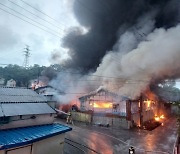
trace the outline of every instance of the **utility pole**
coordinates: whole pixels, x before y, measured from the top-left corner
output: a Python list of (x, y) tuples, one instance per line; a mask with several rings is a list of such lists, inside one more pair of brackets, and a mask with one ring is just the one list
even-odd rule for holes
[(24, 68), (28, 68), (29, 67), (29, 63), (30, 51), (32, 50), (29, 49), (29, 45), (25, 45), (27, 46), (23, 49), (26, 49), (22, 52), (24, 52), (24, 59), (23, 66)]

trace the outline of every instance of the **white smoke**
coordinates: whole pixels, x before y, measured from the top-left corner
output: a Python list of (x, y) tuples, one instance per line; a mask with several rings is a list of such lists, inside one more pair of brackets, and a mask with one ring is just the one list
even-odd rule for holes
[[(148, 86), (152, 80), (162, 79), (166, 79), (174, 77), (180, 77), (177, 70), (180, 68), (180, 42), (179, 44), (180, 36), (180, 25), (177, 25), (176, 27), (166, 30), (162, 28), (156, 29), (151, 33), (147, 36), (145, 40), (140, 42), (136, 48), (125, 54), (117, 51), (116, 52), (112, 52), (106, 55), (97, 69), (95, 73), (96, 75), (109, 76), (117, 77), (122, 79), (113, 79), (111, 83), (115, 84), (116, 91), (118, 87), (119, 95), (124, 95), (133, 98), (139, 96), (141, 92), (143, 92), (148, 89)], [(119, 48), (121, 51), (121, 44)], [(114, 86), (110, 86), (110, 88), (114, 87)], [(110, 80), (106, 78), (105, 80)]]
[[(149, 86), (152, 81), (175, 78), (180, 78), (180, 73), (178, 73), (180, 68), (180, 42), (179, 44), (180, 36), (180, 25), (166, 30), (164, 28), (154, 29), (154, 20), (153, 20), (155, 12), (146, 15), (139, 19), (135, 25), (127, 30), (122, 34), (121, 32), (120, 38), (114, 46), (113, 51), (109, 52), (105, 55), (95, 73), (91, 73), (85, 76), (79, 74), (78, 72), (74, 74), (65, 72), (61, 72), (56, 79), (51, 82), (52, 86), (66, 93), (64, 95), (60, 95), (57, 97), (60, 102), (64, 103), (68, 103), (73, 100), (77, 100), (78, 96), (82, 96), (83, 94), (96, 89), (100, 86), (104, 87), (108, 90), (115, 92), (122, 96), (126, 96), (132, 99), (138, 97), (142, 93), (149, 90)], [(94, 80), (99, 82), (90, 82)], [(105, 78), (99, 78), (99, 76), (104, 77)]]
[(73, 72), (73, 74), (70, 70), (68, 71), (63, 71), (59, 73), (56, 79), (52, 80), (49, 84), (63, 93), (65, 94), (57, 94), (55, 97), (57, 101), (58, 102), (64, 104), (69, 103), (72, 101), (77, 101), (79, 96), (80, 96), (84, 95), (90, 91), (91, 91), (98, 88), (100, 86), (99, 82), (97, 83), (88, 76), (80, 75), (81, 74), (77, 72)]

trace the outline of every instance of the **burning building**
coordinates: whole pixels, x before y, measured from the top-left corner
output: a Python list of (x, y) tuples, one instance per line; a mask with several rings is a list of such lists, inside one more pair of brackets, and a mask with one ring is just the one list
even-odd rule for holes
[[(177, 0), (172, 1), (168, 0), (164, 1), (158, 1), (152, 0), (148, 1), (144, 0), (137, 2), (129, 0), (123, 1), (116, 0), (112, 2), (104, 0), (102, 6), (98, 1), (78, 0), (90, 8), (82, 7), (78, 1), (74, 1), (73, 6), (73, 10), (76, 18), (81, 26), (77, 28), (71, 28), (63, 40), (62, 44), (68, 51), (70, 58), (64, 61), (63, 64), (72, 73), (62, 72), (59, 73), (53, 83), (56, 88), (63, 89), (67, 94), (60, 98), (65, 102), (69, 102), (77, 97), (79, 93), (86, 93), (101, 86), (105, 86), (107, 90), (101, 90), (87, 94), (79, 99), (81, 103), (80, 107), (82, 111), (93, 111), (93, 116), (92, 121), (99, 118), (97, 121), (107, 121), (103, 119), (105, 116), (95, 116), (95, 114), (120, 116), (126, 126), (128, 122), (133, 123), (139, 126), (144, 122), (149, 120), (160, 114), (159, 108), (164, 104), (150, 97), (140, 97), (142, 92), (144, 94), (147, 90), (151, 90), (152, 85), (159, 85), (163, 81), (180, 78), (179, 67), (180, 69), (180, 45), (178, 40), (180, 39), (179, 10), (180, 2)], [(108, 119), (107, 123), (115, 124), (114, 119)], [(55, 62), (58, 59), (57, 56), (51, 56)], [(83, 33), (82, 27), (86, 29), (87, 33)], [(117, 89), (112, 93), (110, 89)], [(120, 121), (115, 123), (121, 123)]]
[(121, 116), (125, 116), (126, 114), (126, 98), (120, 97), (116, 94), (104, 89), (101, 88), (99, 89), (81, 97), (79, 99), (81, 103), (80, 105), (80, 109), (83, 111), (92, 111), (95, 113), (106, 113), (108, 114), (113, 113)]
[[(117, 126), (129, 128), (135, 126), (139, 126), (137, 127), (143, 126), (144, 123), (155, 118), (157, 119), (154, 120), (159, 120), (158, 118), (163, 118), (162, 115), (162, 111), (164, 107), (163, 103), (158, 101), (148, 99), (147, 96), (144, 95), (135, 100), (132, 100), (127, 97), (121, 96), (119, 96), (119, 95), (102, 88), (99, 89), (90, 93), (79, 98), (80, 102), (80, 110), (85, 112), (92, 111), (92, 121), (90, 122), (97, 124), (108, 124), (112, 126)], [(160, 116), (156, 115), (161, 115), (161, 117)]]

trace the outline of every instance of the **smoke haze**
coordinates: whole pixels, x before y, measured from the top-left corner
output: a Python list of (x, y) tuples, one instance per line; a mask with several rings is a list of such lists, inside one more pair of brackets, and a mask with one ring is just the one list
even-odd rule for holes
[[(140, 0), (136, 1), (128, 0), (75, 0), (73, 6), (74, 13), (76, 18), (83, 27), (72, 27), (65, 37), (62, 44), (68, 51), (70, 58), (64, 62), (65, 68), (82, 72), (87, 76), (77, 76), (73, 74), (68, 74), (69, 77), (61, 73), (57, 79), (53, 81), (61, 88), (65, 78), (71, 78), (67, 85), (71, 85), (71, 89), (66, 87), (63, 90), (70, 94), (70, 91), (82, 92), (86, 92), (99, 86), (102, 85), (109, 90), (113, 91), (131, 98), (135, 98), (139, 96), (141, 92), (149, 90), (151, 83), (167, 79), (175, 79), (180, 77), (180, 74), (176, 71), (180, 69), (180, 42), (180, 27), (178, 24), (180, 20), (180, 0), (163, 0), (159, 1), (155, 0)], [(83, 83), (76, 80), (87, 80), (86, 84), (79, 88), (79, 85)], [(101, 80), (93, 86), (89, 80)], [(98, 76), (105, 77), (100, 79)], [(113, 78), (106, 78), (108, 77), (115, 77)], [(86, 31), (83, 30), (85, 27)]]
[[(95, 70), (107, 52), (112, 50), (120, 35), (129, 28), (134, 27), (134, 32), (142, 26), (140, 24), (139, 27), (135, 27), (134, 26), (142, 16), (146, 21), (146, 14), (148, 17), (150, 13), (154, 13), (153, 19), (155, 23), (155, 28), (161, 28), (159, 27), (168, 28), (176, 25), (179, 21), (179, 12), (180, 4), (179, 0), (163, 0), (159, 1), (155, 0), (140, 0), (136, 1), (128, 0), (91, 0), (75, 0), (73, 6), (74, 13), (76, 18), (81, 25), (87, 29), (88, 29), (87, 33), (82, 32), (81, 27), (71, 28), (68, 34), (64, 39), (63, 46), (68, 49), (69, 55), (73, 58), (65, 62), (66, 67), (73, 69), (78, 69), (84, 72), (88, 72), (91, 70)], [(144, 32), (142, 31), (139, 36), (142, 37)]]

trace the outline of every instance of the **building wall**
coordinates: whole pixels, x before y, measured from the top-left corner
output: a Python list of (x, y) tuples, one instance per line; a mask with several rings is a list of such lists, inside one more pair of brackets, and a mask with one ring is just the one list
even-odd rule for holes
[[(154, 118), (156, 114), (156, 110), (143, 110), (142, 113), (143, 118), (143, 122), (144, 122), (154, 119)], [(134, 122), (135, 125), (140, 126), (140, 113), (138, 112), (134, 113), (133, 112), (131, 118), (132, 120), (132, 125)]]
[(128, 123), (126, 119), (126, 117), (108, 117), (104, 115), (102, 116), (89, 114), (85, 113), (77, 112), (72, 112), (72, 119), (76, 121), (88, 123), (97, 124), (107, 125), (108, 124), (112, 127), (121, 127), (127, 129), (128, 127)]
[(55, 136), (36, 142), (35, 142), (29, 145), (18, 147), (13, 148), (4, 150), (0, 150), (0, 154), (63, 154), (64, 142), (64, 140), (65, 134), (62, 134)]
[(63, 154), (64, 142), (64, 140), (65, 134), (62, 134), (49, 138), (33, 143), (32, 154)]
[(5, 154), (5, 150), (0, 150), (0, 154)]
[(16, 81), (12, 79), (10, 80), (8, 80), (6, 86), (9, 87), (16, 87)]
[(135, 125), (140, 126), (140, 114), (139, 113), (136, 113), (132, 114), (132, 121), (133, 121)]
[(0, 129), (6, 129), (11, 128), (22, 127), (31, 126), (38, 125), (49, 124), (53, 123), (54, 119), (54, 115), (52, 114), (46, 114), (42, 115), (35, 115), (36, 118), (34, 119), (30, 118), (33, 116), (31, 115), (25, 115), (21, 117), (22, 116), (18, 116), (10, 117), (10, 121), (9, 123), (0, 125)]
[(152, 110), (147, 110), (149, 111), (145, 111), (142, 113), (143, 117), (143, 122), (144, 122), (154, 119), (155, 115), (154, 111)]
[[(126, 116), (126, 101), (122, 101), (120, 100), (122, 99), (117, 96), (112, 94), (105, 91), (101, 91), (93, 95), (85, 97), (81, 99), (80, 100), (81, 104), (80, 102), (80, 110), (83, 111), (89, 111), (89, 110), (99, 113), (99, 112), (106, 113), (114, 113), (122, 116)], [(117, 107), (115, 110), (113, 107), (105, 108), (98, 108), (94, 107), (95, 102), (96, 103), (98, 104), (105, 103), (109, 103), (113, 104), (117, 106)]]
[(91, 123), (91, 116), (92, 118), (91, 114), (84, 113), (78, 112), (72, 112), (72, 119), (76, 121), (88, 123)]
[(31, 154), (31, 149), (32, 149), (31, 145), (27, 145), (29, 146), (19, 147), (18, 147), (14, 149), (10, 149), (6, 150), (6, 154)]

